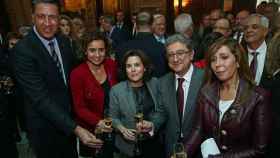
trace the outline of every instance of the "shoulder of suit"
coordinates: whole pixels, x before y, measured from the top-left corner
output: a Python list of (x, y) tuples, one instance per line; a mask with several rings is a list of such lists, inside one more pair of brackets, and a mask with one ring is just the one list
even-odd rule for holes
[(119, 91), (123, 91), (125, 88), (126, 86), (127, 88), (127, 83), (128, 85), (127, 81), (122, 81), (118, 83), (112, 87), (111, 91), (113, 92), (117, 92), (118, 94)]

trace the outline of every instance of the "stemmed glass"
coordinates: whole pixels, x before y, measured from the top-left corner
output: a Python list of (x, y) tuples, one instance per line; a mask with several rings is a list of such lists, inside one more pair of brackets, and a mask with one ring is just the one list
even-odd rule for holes
[[(137, 157), (141, 157), (142, 153), (141, 146), (141, 142), (143, 139), (143, 135), (140, 131), (136, 131), (136, 139), (134, 151), (134, 156)], [(140, 112), (138, 113), (134, 116), (136, 124), (143, 122), (144, 118), (144, 114)]]
[[(103, 134), (102, 129), (97, 127), (96, 129), (95, 127), (95, 132), (94, 130), (95, 136), (96, 138), (102, 140), (103, 138)], [(94, 152), (95, 156), (95, 157), (99, 157), (101, 154), (101, 149), (95, 149), (95, 154)]]
[(180, 142), (176, 143), (175, 143), (173, 147), (173, 158), (187, 158), (187, 154), (184, 147), (183, 143), (178, 143)]
[[(112, 118), (108, 116), (104, 118), (104, 122), (107, 127), (111, 128), (112, 126)], [(112, 133), (110, 132), (106, 132), (106, 141), (112, 141)]]

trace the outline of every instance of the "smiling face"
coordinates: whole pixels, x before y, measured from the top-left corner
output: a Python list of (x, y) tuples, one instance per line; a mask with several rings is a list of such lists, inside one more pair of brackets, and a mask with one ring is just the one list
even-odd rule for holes
[(54, 5), (56, 4), (42, 3), (40, 3), (36, 5), (34, 9), (33, 20), (35, 26), (37, 31), (38, 31), (39, 35), (48, 40), (53, 38), (58, 29), (59, 23), (59, 19), (58, 21), (59, 15), (58, 6)]
[(245, 25), (244, 36), (245, 40), (248, 44), (249, 46), (252, 45), (260, 46), (261, 44), (265, 39), (268, 32), (268, 29), (261, 25), (260, 18), (261, 17), (253, 16), (255, 17), (250, 17), (246, 20)]
[(236, 57), (235, 57), (227, 46), (222, 46), (222, 47), (218, 49), (216, 53), (210, 58), (210, 62), (211, 68), (215, 75), (221, 82), (226, 83), (224, 82), (229, 82), (233, 80), (237, 77), (238, 73), (239, 64), (236, 59)]
[(86, 54), (88, 62), (92, 64), (94, 66), (100, 66), (103, 62), (105, 59), (106, 53), (105, 44), (103, 40), (93, 40), (93, 41), (89, 43), (87, 49)]
[(164, 36), (164, 35), (166, 31), (166, 21), (164, 16), (160, 16), (160, 17), (155, 18), (153, 23), (152, 25), (152, 29), (155, 35), (156, 34), (158, 36)]
[(177, 74), (180, 76), (183, 76), (188, 70), (190, 66), (191, 62), (193, 58), (193, 51), (187, 48), (186, 45), (183, 44), (179, 42), (175, 42), (167, 46), (167, 54), (168, 64), (171, 69), (172, 70)]
[(132, 86), (133, 87), (138, 87), (143, 85), (143, 81), (144, 73), (146, 70), (142, 61), (140, 57), (138, 56), (132, 56), (128, 57), (125, 64), (126, 70), (126, 74), (128, 79)]

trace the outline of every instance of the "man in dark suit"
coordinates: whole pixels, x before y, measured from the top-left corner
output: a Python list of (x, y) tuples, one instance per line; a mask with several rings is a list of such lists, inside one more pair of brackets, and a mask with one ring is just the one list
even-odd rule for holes
[(147, 123), (149, 121), (144, 121), (142, 128), (139, 124), (139, 128), (145, 132), (150, 131), (147, 129), (152, 129), (151, 126), (158, 130), (163, 123), (166, 125), (160, 131), (164, 136), (166, 156), (169, 157), (171, 156), (173, 147), (175, 143), (180, 142), (188, 138), (191, 133), (193, 119), (194, 119), (195, 106), (197, 95), (202, 84), (204, 74), (203, 70), (193, 66), (192, 62), (194, 54), (190, 41), (186, 40), (183, 35), (179, 34), (175, 34), (167, 38), (166, 43), (166, 55), (168, 60), (168, 64), (172, 72), (171, 72), (160, 78), (160, 104), (161, 107), (159, 107), (155, 118), (152, 120), (153, 124)]
[(163, 44), (165, 44), (166, 38), (166, 19), (164, 15), (162, 14), (155, 14), (154, 16), (153, 14), (152, 30), (154, 38), (160, 43)]
[[(248, 62), (254, 76), (256, 84), (265, 87), (266, 83), (265, 82), (270, 79), (268, 79), (269, 77), (266, 71), (265, 67), (266, 63), (267, 49), (266, 37), (268, 33), (269, 24), (269, 20), (264, 16), (260, 14), (250, 14), (245, 21), (244, 34), (245, 43), (244, 48), (246, 49), (247, 53)], [(254, 71), (253, 69), (254, 66)]]
[(113, 51), (115, 51), (118, 46), (125, 42), (129, 39), (129, 34), (125, 32), (121, 29), (116, 26), (115, 23), (114, 17), (110, 15), (106, 15), (103, 17), (103, 21), (102, 26), (108, 39), (109, 39), (112, 45)]
[(100, 147), (102, 142), (96, 139), (95, 136), (85, 129), (76, 124), (72, 117), (71, 102), (70, 93), (68, 88), (69, 74), (73, 66), (74, 60), (73, 54), (70, 45), (69, 39), (57, 34), (59, 17), (59, 6), (57, 1), (51, 0), (34, 0), (33, 7), (33, 19), (34, 25), (32, 31), (16, 45), (13, 56), (15, 73), (17, 80), (24, 93), (26, 122), (27, 126), (29, 140), (36, 154), (37, 158), (77, 158), (77, 154), (75, 140), (75, 134), (85, 144), (91, 147)]
[(167, 71), (167, 65), (166, 60), (164, 55), (165, 51), (164, 45), (158, 42), (154, 37), (151, 31), (151, 27), (152, 17), (148, 12), (142, 11), (144, 12), (139, 12), (136, 18), (137, 30), (137, 34), (135, 38), (135, 39), (129, 41), (118, 47), (116, 54), (116, 59), (118, 63), (121, 63), (122, 58), (125, 53), (129, 50), (134, 49), (139, 49), (143, 51), (150, 59), (154, 67), (154, 76), (160, 77), (160, 76), (164, 75)]

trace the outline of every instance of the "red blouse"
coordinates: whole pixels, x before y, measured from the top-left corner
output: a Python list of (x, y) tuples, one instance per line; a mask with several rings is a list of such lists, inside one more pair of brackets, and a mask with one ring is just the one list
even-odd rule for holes
[[(104, 91), (99, 82), (95, 78), (92, 74), (86, 62), (81, 64), (71, 72), (70, 79), (70, 83), (71, 89), (74, 105), (74, 110), (75, 118), (80, 126), (93, 131), (95, 127), (99, 120), (103, 118), (104, 95)], [(117, 66), (116, 62), (111, 59), (105, 59), (104, 66), (110, 86), (111, 87), (117, 83)]]

